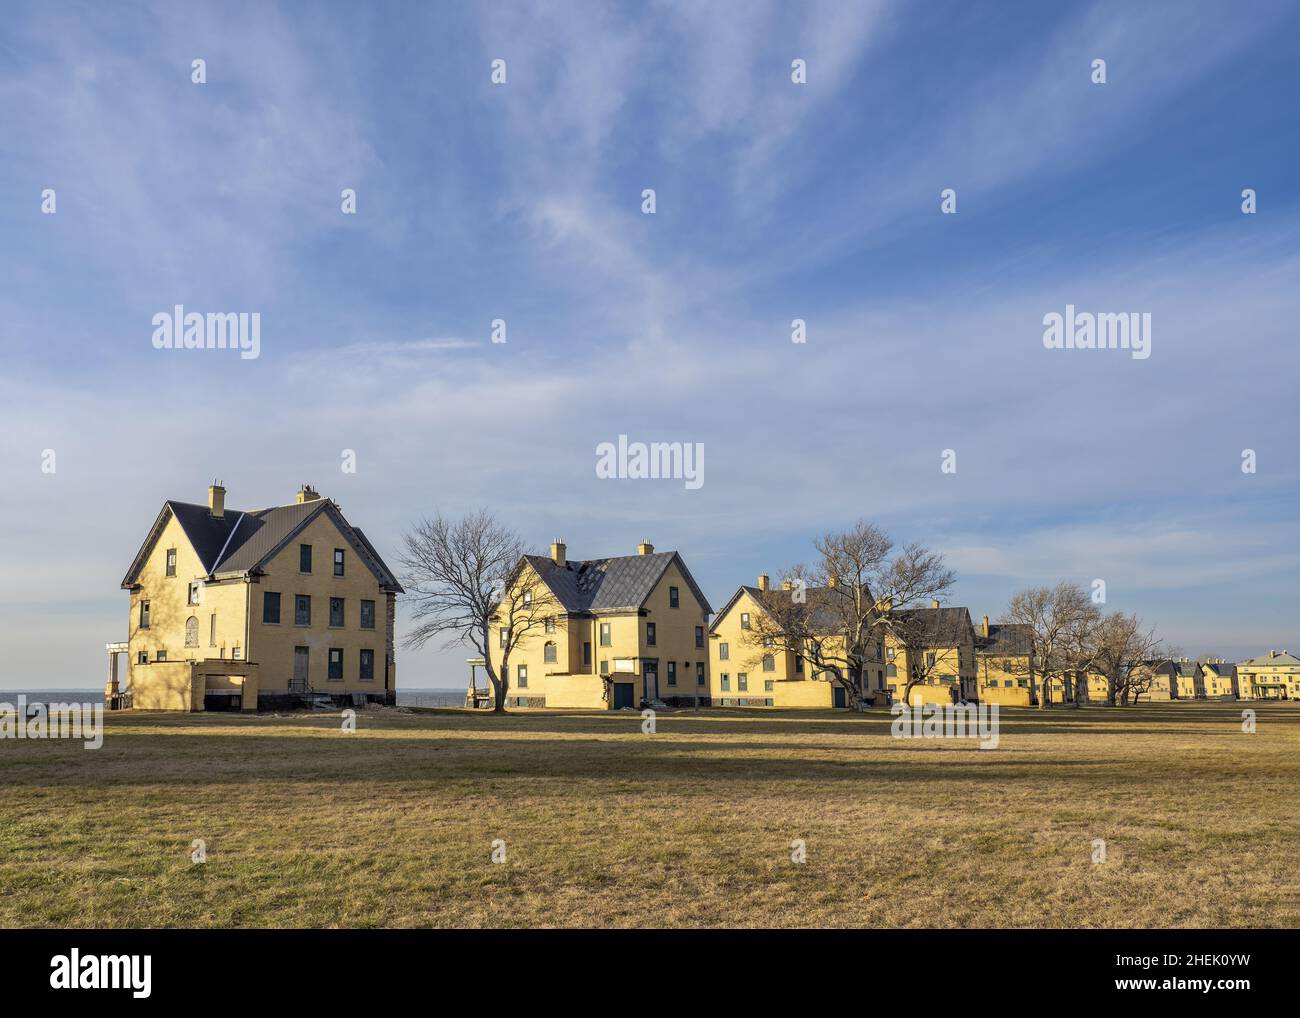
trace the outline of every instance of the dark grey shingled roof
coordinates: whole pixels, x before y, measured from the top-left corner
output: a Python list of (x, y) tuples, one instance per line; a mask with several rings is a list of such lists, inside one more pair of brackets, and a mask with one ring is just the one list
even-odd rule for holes
[(968, 609), (963, 607), (901, 609), (895, 613), (910, 637), (912, 645), (918, 648), (936, 648), (949, 647), (961, 642), (965, 634), (973, 632)]
[(976, 632), (976, 652), (983, 655), (1022, 656), (1030, 656), (1032, 645), (1032, 626), (1025, 624), (990, 624), (988, 637)]
[(525, 559), (536, 571), (566, 611), (572, 613), (639, 609), (664, 574), (670, 564), (675, 561), (685, 580), (706, 613), (712, 612), (708, 602), (676, 551), (581, 561), (571, 559), (561, 568), (548, 556), (526, 554)]
[(171, 515), (175, 517), (209, 575), (255, 572), (320, 513), (328, 514), (357, 555), (375, 575), (384, 588), (400, 593), (403, 589), (375, 549), (360, 531), (350, 525), (331, 499), (317, 499), (302, 503), (246, 512), (226, 509), (221, 519), (212, 518), (208, 506), (168, 500), (121, 585), (128, 588), (135, 582), (154, 544)]
[(1208, 670), (1211, 670), (1221, 677), (1235, 677), (1237, 672), (1237, 665), (1234, 663), (1212, 661), (1210, 662), (1205, 662), (1203, 667)]

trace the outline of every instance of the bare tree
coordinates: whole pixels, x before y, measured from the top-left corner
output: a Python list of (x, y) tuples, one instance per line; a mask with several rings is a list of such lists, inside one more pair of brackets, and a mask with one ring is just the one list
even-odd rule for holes
[(1004, 623), (1029, 626), (1031, 645), (1027, 666), (1032, 693), (1038, 697), (1040, 710), (1050, 706), (1050, 691), (1054, 681), (1059, 680), (1067, 699), (1078, 699), (1071, 696), (1071, 684), (1080, 673), (1086, 674), (1091, 663), (1092, 630), (1100, 618), (1100, 612), (1083, 589), (1077, 585), (1062, 581), (1054, 587), (1029, 588), (1014, 595), (1002, 619)]
[(844, 690), (849, 707), (861, 706), (865, 665), (890, 632), (902, 643), (915, 627), (908, 610), (950, 590), (955, 575), (944, 567), (941, 555), (912, 544), (896, 551), (893, 542), (878, 526), (861, 520), (848, 531), (827, 533), (815, 542), (820, 561), (812, 568), (797, 565), (787, 572), (783, 589), (766, 592), (763, 602), (766, 610), (752, 624), (749, 642), (765, 651), (782, 650), (803, 661), (814, 674), (824, 674)]
[(1151, 662), (1162, 654), (1161, 645), (1152, 628), (1146, 628), (1137, 615), (1113, 612), (1103, 618), (1095, 628), (1092, 640), (1093, 652), (1093, 668), (1107, 679), (1107, 701), (1109, 705), (1127, 704), (1129, 699), (1149, 690), (1153, 676)]
[[(555, 613), (556, 605), (547, 588), (525, 564), (526, 549), (520, 537), (498, 522), (489, 511), (483, 508), (460, 519), (449, 519), (439, 514), (418, 523), (404, 538), (402, 555), (403, 583), (415, 626), (404, 642), (415, 648), (435, 638), (446, 637), (444, 646), (471, 645), (485, 663), (485, 670), (494, 690), (494, 712), (503, 714), (509, 685), (509, 659), (524, 637)], [(501, 635), (494, 646), (490, 637), (494, 624)]]

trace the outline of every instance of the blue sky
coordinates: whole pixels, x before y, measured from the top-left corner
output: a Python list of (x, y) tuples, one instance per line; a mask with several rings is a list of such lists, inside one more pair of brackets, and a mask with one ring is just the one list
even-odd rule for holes
[[(0, 583), (7, 664), (0, 687), (101, 684), (104, 642), (124, 637), (128, 611), (118, 584), (164, 498), (199, 501), (218, 476), (238, 509), (286, 502), (304, 480), (335, 499), (393, 561), (402, 530), (423, 513), (488, 505), (538, 547), (561, 535), (575, 558), (632, 552), (639, 538), (680, 550), (716, 607), (742, 582), (810, 557), (813, 537), (862, 516), (944, 551), (960, 575), (953, 601), (996, 618), (1016, 588), (1059, 580), (1106, 579), (1109, 607), (1139, 611), (1187, 653), (1250, 654), (1300, 645), (1296, 331), (1300, 308), (1298, 8), (1283, 4), (827, 4), (246, 4), (10, 4), (0, 31), (0, 350), (4, 472)], [(151, 316), (180, 302), (192, 310), (260, 312), (263, 354), (247, 362), (219, 351), (155, 351)], [(1043, 349), (1043, 316), (1070, 303), (1089, 311), (1152, 313), (1152, 355)], [(595, 446), (623, 434), (643, 441), (703, 442), (706, 483), (596, 479)], [(458, 685), (464, 650), (400, 653), (401, 683)], [(357, 215), (340, 213), (341, 189), (357, 190)], [(958, 214), (940, 214), (942, 189), (957, 190)], [(807, 344), (790, 343), (791, 319), (808, 322)], [(1259, 213), (1241, 214), (1242, 189), (1256, 189)], [(657, 214), (640, 214), (642, 189), (656, 189)], [(507, 320), (508, 342), (488, 341), (494, 318)], [(957, 451), (957, 473), (940, 472), (942, 449)], [(341, 450), (357, 451), (357, 473), (341, 473)], [(794, 58), (807, 61), (807, 84), (790, 82)], [(40, 213), (43, 189), (57, 191), (56, 214)], [(1107, 60), (1106, 84), (1091, 83), (1093, 59)], [(207, 83), (191, 83), (192, 60), (206, 60)], [(56, 450), (57, 472), (41, 473), (42, 450)], [(1255, 475), (1239, 469), (1245, 448), (1259, 457)], [(496, 58), (507, 61), (506, 84), (489, 80)]]

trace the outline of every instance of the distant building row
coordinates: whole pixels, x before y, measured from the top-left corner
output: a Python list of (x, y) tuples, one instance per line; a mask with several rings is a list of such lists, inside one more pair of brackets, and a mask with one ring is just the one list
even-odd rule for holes
[[(555, 610), (542, 627), (528, 632), (510, 654), (510, 705), (593, 709), (635, 707), (643, 703), (826, 708), (846, 706), (844, 689), (825, 675), (811, 674), (805, 661), (791, 651), (765, 648), (754, 632), (770, 598), (791, 596), (788, 587), (773, 590), (767, 575), (739, 588), (716, 614), (677, 552), (659, 552), (643, 541), (634, 555), (588, 560), (569, 560), (564, 542), (556, 540), (547, 555), (525, 556), (518, 579), (544, 591)], [(869, 649), (862, 680), (864, 698), (881, 704), (898, 698), (912, 672), (926, 677), (911, 690), (912, 703), (950, 703), (954, 698), (1029, 707), (1034, 701), (1029, 673), (1030, 635), (1026, 626), (991, 623), (985, 614), (977, 631), (966, 607), (933, 606), (909, 611), (919, 635), (906, 648), (887, 635)], [(1274, 652), (1244, 663), (1169, 661), (1151, 663), (1149, 687), (1141, 693), (1142, 700), (1300, 698), (1300, 658)], [(1076, 698), (1106, 703), (1107, 682), (1094, 674), (1076, 690), (1057, 680), (1048, 693), (1053, 703)], [(504, 623), (490, 633), (494, 649), (506, 647)], [(820, 591), (807, 588), (805, 596), (816, 599)]]

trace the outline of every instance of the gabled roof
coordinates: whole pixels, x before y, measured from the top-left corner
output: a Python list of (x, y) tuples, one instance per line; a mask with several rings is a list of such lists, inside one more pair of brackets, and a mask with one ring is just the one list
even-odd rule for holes
[(987, 638), (977, 631), (976, 638), (976, 654), (994, 656), (1021, 657), (1030, 656), (1032, 649), (1033, 628), (1030, 624), (1016, 623), (989, 624), (989, 634)]
[(940, 648), (954, 646), (973, 630), (969, 612), (965, 607), (903, 609), (893, 613), (903, 621), (905, 627), (913, 630), (913, 646), (917, 648)]
[(1275, 656), (1264, 654), (1241, 663), (1240, 667), (1294, 666), (1300, 665), (1300, 659), (1286, 651), (1282, 651)]
[(707, 600), (676, 551), (634, 555), (592, 560), (568, 560), (563, 568), (544, 555), (525, 555), (524, 560), (531, 565), (566, 612), (575, 613), (640, 609), (672, 563), (676, 563), (686, 583), (706, 613), (713, 612)]
[(349, 524), (331, 499), (316, 499), (302, 503), (246, 512), (227, 508), (220, 519), (212, 517), (208, 506), (167, 500), (121, 584), (126, 589), (134, 584), (168, 521), (175, 517), (209, 576), (250, 574), (260, 571), (265, 564), (320, 514), (328, 515), (357, 556), (371, 571), (385, 590), (399, 593), (403, 590), (394, 575), (364, 535)]
[[(804, 593), (808, 614), (806, 622), (809, 631), (830, 635), (840, 632), (843, 624), (841, 615), (834, 603), (833, 587), (806, 587)], [(716, 631), (719, 624), (730, 612), (742, 595), (748, 594), (761, 606), (765, 608), (779, 598), (790, 599), (794, 591), (784, 588), (770, 588), (765, 591), (755, 586), (741, 585), (715, 617), (709, 632)], [(769, 610), (769, 618), (774, 617)]]
[(1221, 677), (1235, 677), (1237, 670), (1237, 665), (1232, 663), (1213, 661), (1202, 664), (1204, 669), (1212, 672)]

